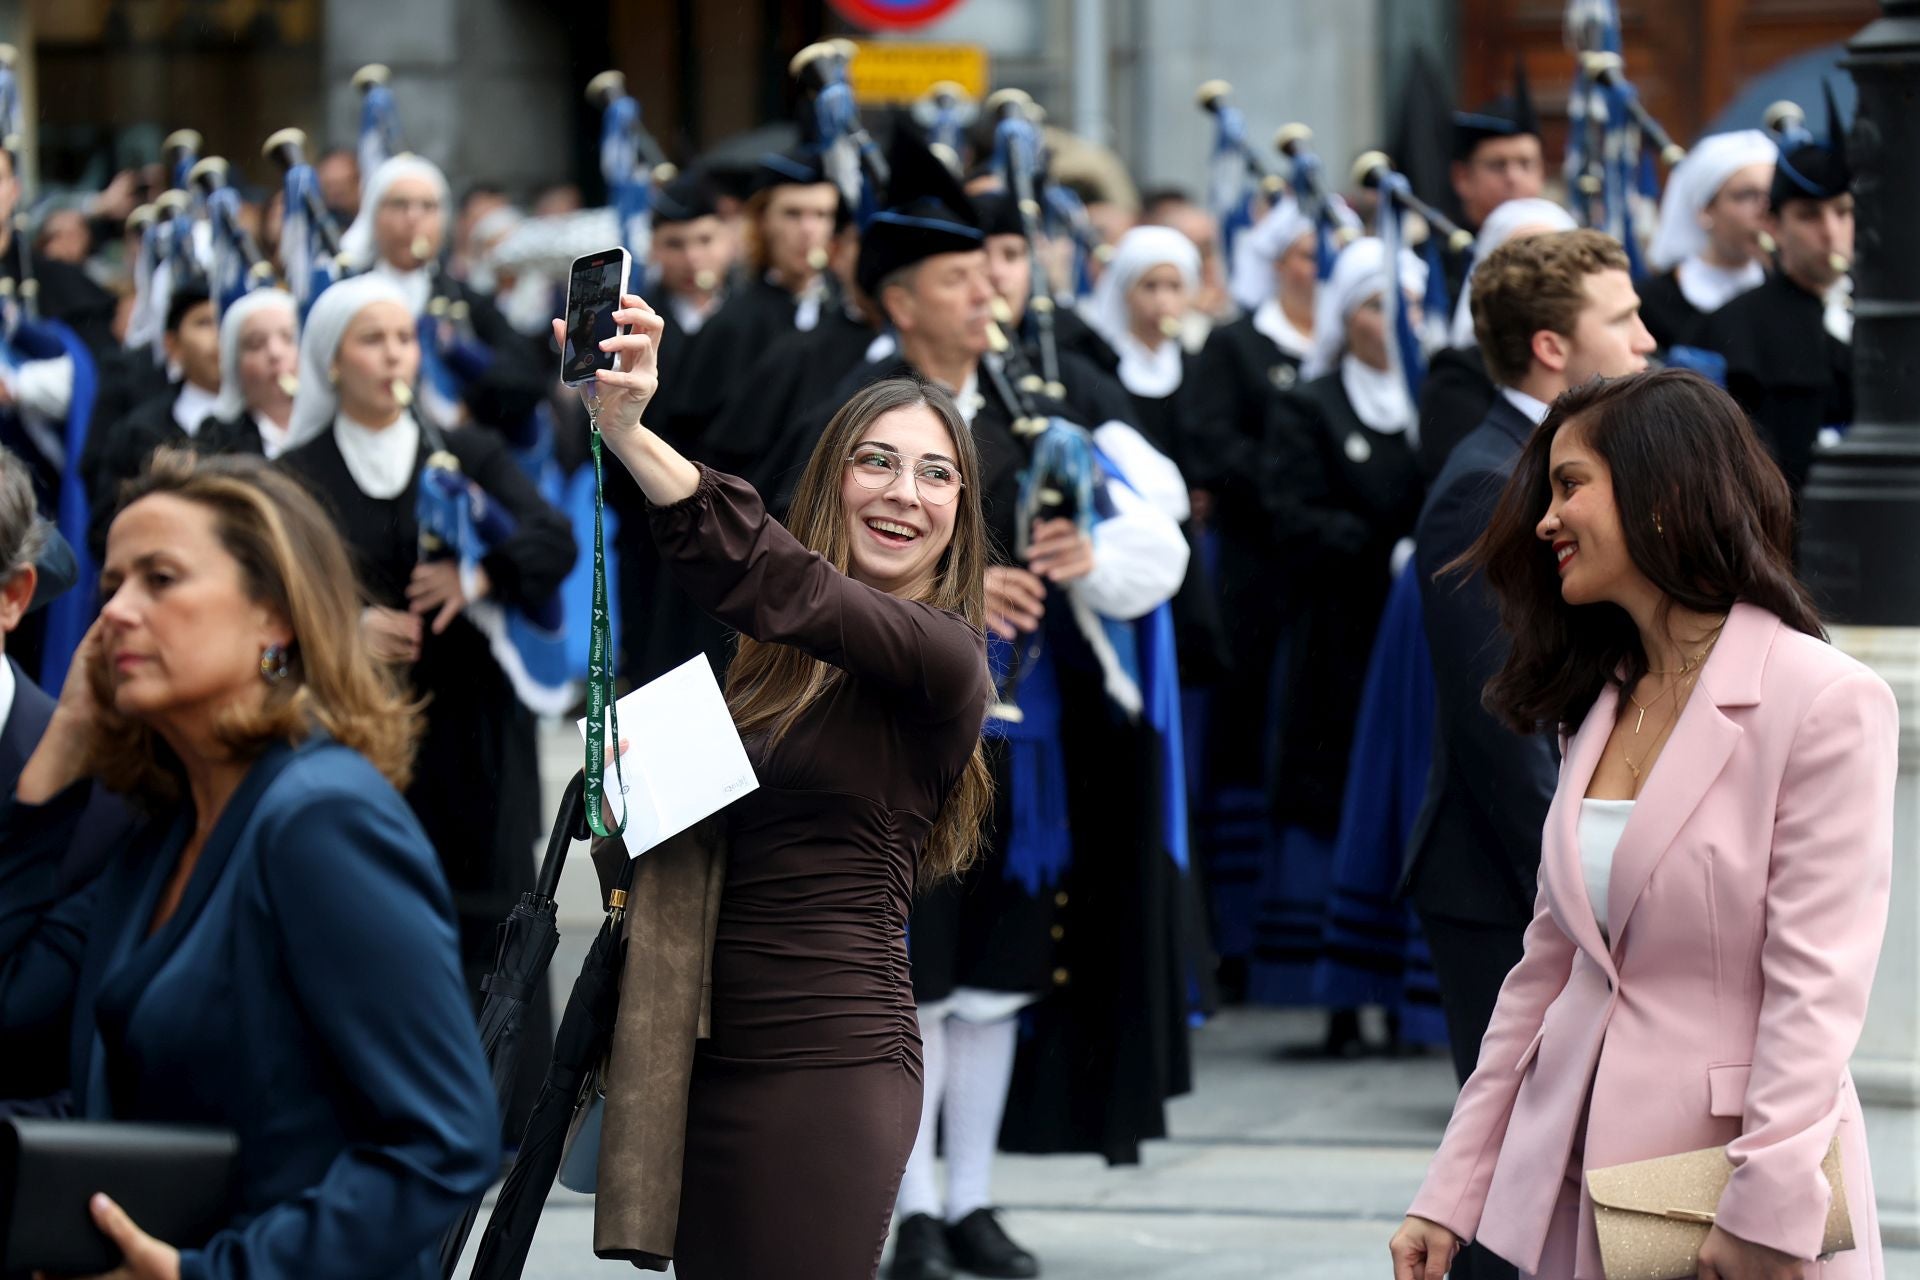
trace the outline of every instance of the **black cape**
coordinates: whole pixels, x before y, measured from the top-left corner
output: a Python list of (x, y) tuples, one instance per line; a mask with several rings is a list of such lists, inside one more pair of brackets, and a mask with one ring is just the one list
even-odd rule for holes
[(1456, 445), (1479, 426), (1496, 400), (1496, 389), (1478, 346), (1442, 349), (1431, 358), (1419, 401), (1420, 432), (1419, 463), (1423, 478), (1430, 483), (1440, 473)]
[(1713, 313), (1706, 322), (1703, 343), (1727, 358), (1727, 389), (1751, 416), (1797, 496), (1806, 479), (1820, 428), (1848, 424), (1853, 416), (1851, 347), (1825, 330), (1823, 301), (1777, 271), (1765, 282)]
[(1262, 478), (1273, 534), (1272, 553), (1291, 567), (1292, 581), (1282, 670), (1276, 677), (1288, 701), (1279, 723), (1280, 744), (1270, 774), (1271, 813), (1276, 826), (1299, 826), (1328, 838), (1338, 829), (1357, 712), (1375, 634), (1391, 586), (1389, 567), (1394, 544), (1413, 532), (1425, 488), (1408, 434), (1376, 432), (1359, 421), (1336, 372), (1321, 378), (1272, 407)]

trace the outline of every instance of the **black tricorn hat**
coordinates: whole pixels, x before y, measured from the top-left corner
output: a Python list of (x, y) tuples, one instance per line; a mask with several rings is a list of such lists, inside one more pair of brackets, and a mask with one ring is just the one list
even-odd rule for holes
[(990, 237), (1004, 235), (1025, 235), (1025, 230), (1016, 199), (1003, 187), (977, 192), (971, 198), (975, 216), (983, 235)]
[(1823, 81), (1827, 135), (1826, 140), (1815, 139), (1807, 129), (1803, 118), (1787, 117), (1772, 129), (1779, 151), (1769, 195), (1770, 206), (1776, 210), (1794, 199), (1831, 200), (1851, 190), (1852, 174), (1847, 155), (1845, 129), (1830, 85)]
[(768, 152), (760, 155), (753, 172), (751, 190), (754, 194), (782, 185), (809, 185), (830, 182), (831, 178), (826, 174), (820, 155), (803, 144), (780, 152)]
[(972, 204), (956, 178), (912, 129), (903, 125), (896, 129), (889, 152), (890, 180), (886, 207), (874, 216), (862, 232), (856, 282), (867, 295), (876, 298), (880, 283), (895, 272), (936, 255), (981, 249), (984, 238)]
[(683, 172), (655, 191), (652, 204), (653, 221), (659, 225), (690, 222), (717, 213), (716, 193), (710, 181), (701, 174)]
[(1479, 144), (1490, 140), (1527, 135), (1539, 136), (1539, 123), (1532, 101), (1523, 61), (1515, 59), (1513, 93), (1471, 111), (1456, 111), (1453, 116), (1453, 158), (1457, 161), (1469, 160)]

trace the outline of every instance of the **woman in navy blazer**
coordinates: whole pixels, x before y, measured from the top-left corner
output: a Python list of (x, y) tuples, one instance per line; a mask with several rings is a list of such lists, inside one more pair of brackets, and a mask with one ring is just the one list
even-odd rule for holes
[[(409, 767), (419, 719), (365, 650), (352, 568), (329, 521), (297, 483), (249, 457), (198, 461), (163, 454), (112, 525), (102, 582), (103, 612), (83, 644), (50, 724), (0, 817), (0, 1041), (68, 1029), (73, 1110), (88, 1117), (225, 1127), (240, 1136), (237, 1200), (228, 1226), (202, 1247), (180, 1251), (147, 1235), (104, 1197), (94, 1197), (94, 1218), (127, 1255), (116, 1278), (437, 1276), (436, 1240), (497, 1172), (499, 1115), (459, 969), (451, 898), (430, 845), (397, 790)], [(78, 894), (59, 896), (54, 875), (93, 782), (130, 796), (147, 815), (123, 852)]]

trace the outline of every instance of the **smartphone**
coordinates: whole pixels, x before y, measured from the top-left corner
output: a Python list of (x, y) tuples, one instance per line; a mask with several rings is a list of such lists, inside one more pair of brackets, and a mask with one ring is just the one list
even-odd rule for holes
[(618, 332), (613, 316), (629, 286), (631, 259), (627, 249), (618, 247), (576, 257), (569, 272), (565, 318), (566, 342), (563, 351), (562, 381), (568, 386), (579, 386), (592, 382), (598, 370), (618, 368), (615, 353), (601, 351), (599, 344)]

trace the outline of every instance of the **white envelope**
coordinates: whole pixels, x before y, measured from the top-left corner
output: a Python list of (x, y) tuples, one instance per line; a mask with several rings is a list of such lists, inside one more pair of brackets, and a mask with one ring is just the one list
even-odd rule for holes
[[(630, 856), (637, 856), (758, 788), (758, 783), (706, 656), (702, 653), (617, 701), (619, 729), (630, 745), (615, 769), (618, 742), (608, 718), (605, 794), (616, 816), (621, 813), (621, 776), (625, 785), (625, 843)], [(584, 740), (587, 720), (577, 721)]]

